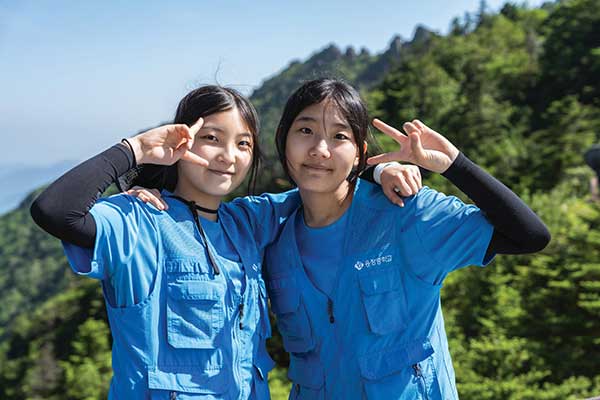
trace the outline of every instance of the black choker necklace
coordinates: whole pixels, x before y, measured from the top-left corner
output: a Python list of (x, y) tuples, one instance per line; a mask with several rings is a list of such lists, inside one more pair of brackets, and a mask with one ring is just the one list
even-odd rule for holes
[(211, 214), (216, 214), (218, 213), (218, 209), (211, 209), (203, 207), (198, 205), (193, 201), (189, 201), (179, 196), (173, 195), (171, 195), (167, 197), (170, 197), (176, 199), (184, 203), (190, 207), (194, 207), (196, 210)]

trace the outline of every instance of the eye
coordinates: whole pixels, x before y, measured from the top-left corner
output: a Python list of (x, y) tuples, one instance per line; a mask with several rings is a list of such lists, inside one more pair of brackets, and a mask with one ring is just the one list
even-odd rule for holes
[(334, 135), (335, 139), (342, 140), (350, 140), (350, 137), (346, 134), (342, 132), (340, 132)]
[(218, 138), (214, 135), (210, 134), (206, 134), (202, 136), (201, 135), (201, 139), (208, 141), (214, 142), (218, 142)]
[(304, 127), (302, 128), (300, 128), (299, 131), (300, 132), (304, 134), (312, 134), (312, 130), (310, 128)]
[(252, 147), (252, 145), (250, 141), (247, 140), (243, 140), (238, 143), (239, 148), (240, 147), (246, 149), (251, 149)]

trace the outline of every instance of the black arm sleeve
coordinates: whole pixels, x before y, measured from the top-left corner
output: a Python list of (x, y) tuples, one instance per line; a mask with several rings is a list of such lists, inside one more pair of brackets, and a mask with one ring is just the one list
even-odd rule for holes
[(368, 181), (372, 183), (377, 184), (374, 179), (374, 171), (376, 166), (369, 166), (363, 170), (360, 174), (359, 177)]
[(50, 185), (46, 190), (41, 193), (31, 206), (30, 212), (35, 223), (47, 232), (56, 237), (67, 242), (86, 248), (93, 248), (96, 234), (96, 224), (89, 211), (108, 186), (120, 176), (135, 166), (135, 157), (128, 146), (118, 144), (75, 167)]
[(542, 250), (550, 242), (550, 233), (542, 221), (522, 200), (507, 187), (467, 158), (464, 154), (460, 153), (448, 170), (442, 174), (473, 200), (476, 204), (485, 214), (494, 227), (494, 232), (486, 253), (486, 257), (496, 253), (505, 254), (519, 254), (530, 253)]

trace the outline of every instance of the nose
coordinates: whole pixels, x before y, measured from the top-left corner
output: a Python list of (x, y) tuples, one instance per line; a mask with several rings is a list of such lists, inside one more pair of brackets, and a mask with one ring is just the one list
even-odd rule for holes
[(233, 164), (235, 161), (235, 154), (236, 150), (235, 146), (231, 145), (228, 145), (223, 147), (218, 157), (218, 160), (223, 163), (228, 164)]
[(311, 147), (310, 151), (310, 155), (314, 157), (330, 158), (330, 152), (328, 146), (328, 144), (325, 138), (318, 138), (315, 144)]

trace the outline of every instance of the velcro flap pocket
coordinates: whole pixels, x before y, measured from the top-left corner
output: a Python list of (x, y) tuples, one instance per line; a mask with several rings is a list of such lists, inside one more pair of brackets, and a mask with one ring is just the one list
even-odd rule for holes
[(168, 291), (170, 296), (175, 299), (182, 300), (195, 300), (218, 301), (223, 297), (224, 291), (224, 285), (218, 282), (199, 280), (184, 280), (180, 281), (176, 281), (168, 283)]
[(428, 339), (412, 342), (400, 347), (385, 350), (380, 352), (368, 354), (359, 358), (359, 365), (362, 377), (369, 380), (379, 380), (387, 376), (397, 373), (402, 370), (424, 360), (435, 352)]
[(319, 390), (324, 386), (325, 378), (324, 368), (316, 357), (312, 355), (308, 357), (299, 357), (291, 354), (290, 359), (290, 364), (288, 372), (288, 376), (291, 381), (305, 387), (315, 390)]
[(227, 391), (228, 379), (228, 373), (220, 368), (214, 369), (203, 370), (197, 367), (181, 367), (172, 367), (148, 368), (148, 385), (151, 390), (172, 391), (179, 393), (208, 394), (222, 394)]
[(220, 282), (205, 280), (176, 280), (168, 282), (167, 313), (167, 338), (170, 345), (176, 348), (188, 348), (193, 349), (218, 347), (216, 341), (224, 326), (224, 308), (223, 299), (225, 292), (225, 284)]
[(184, 259), (170, 259), (165, 261), (165, 269), (168, 274), (207, 274), (211, 272), (211, 268), (205, 260), (196, 258), (188, 258)]

